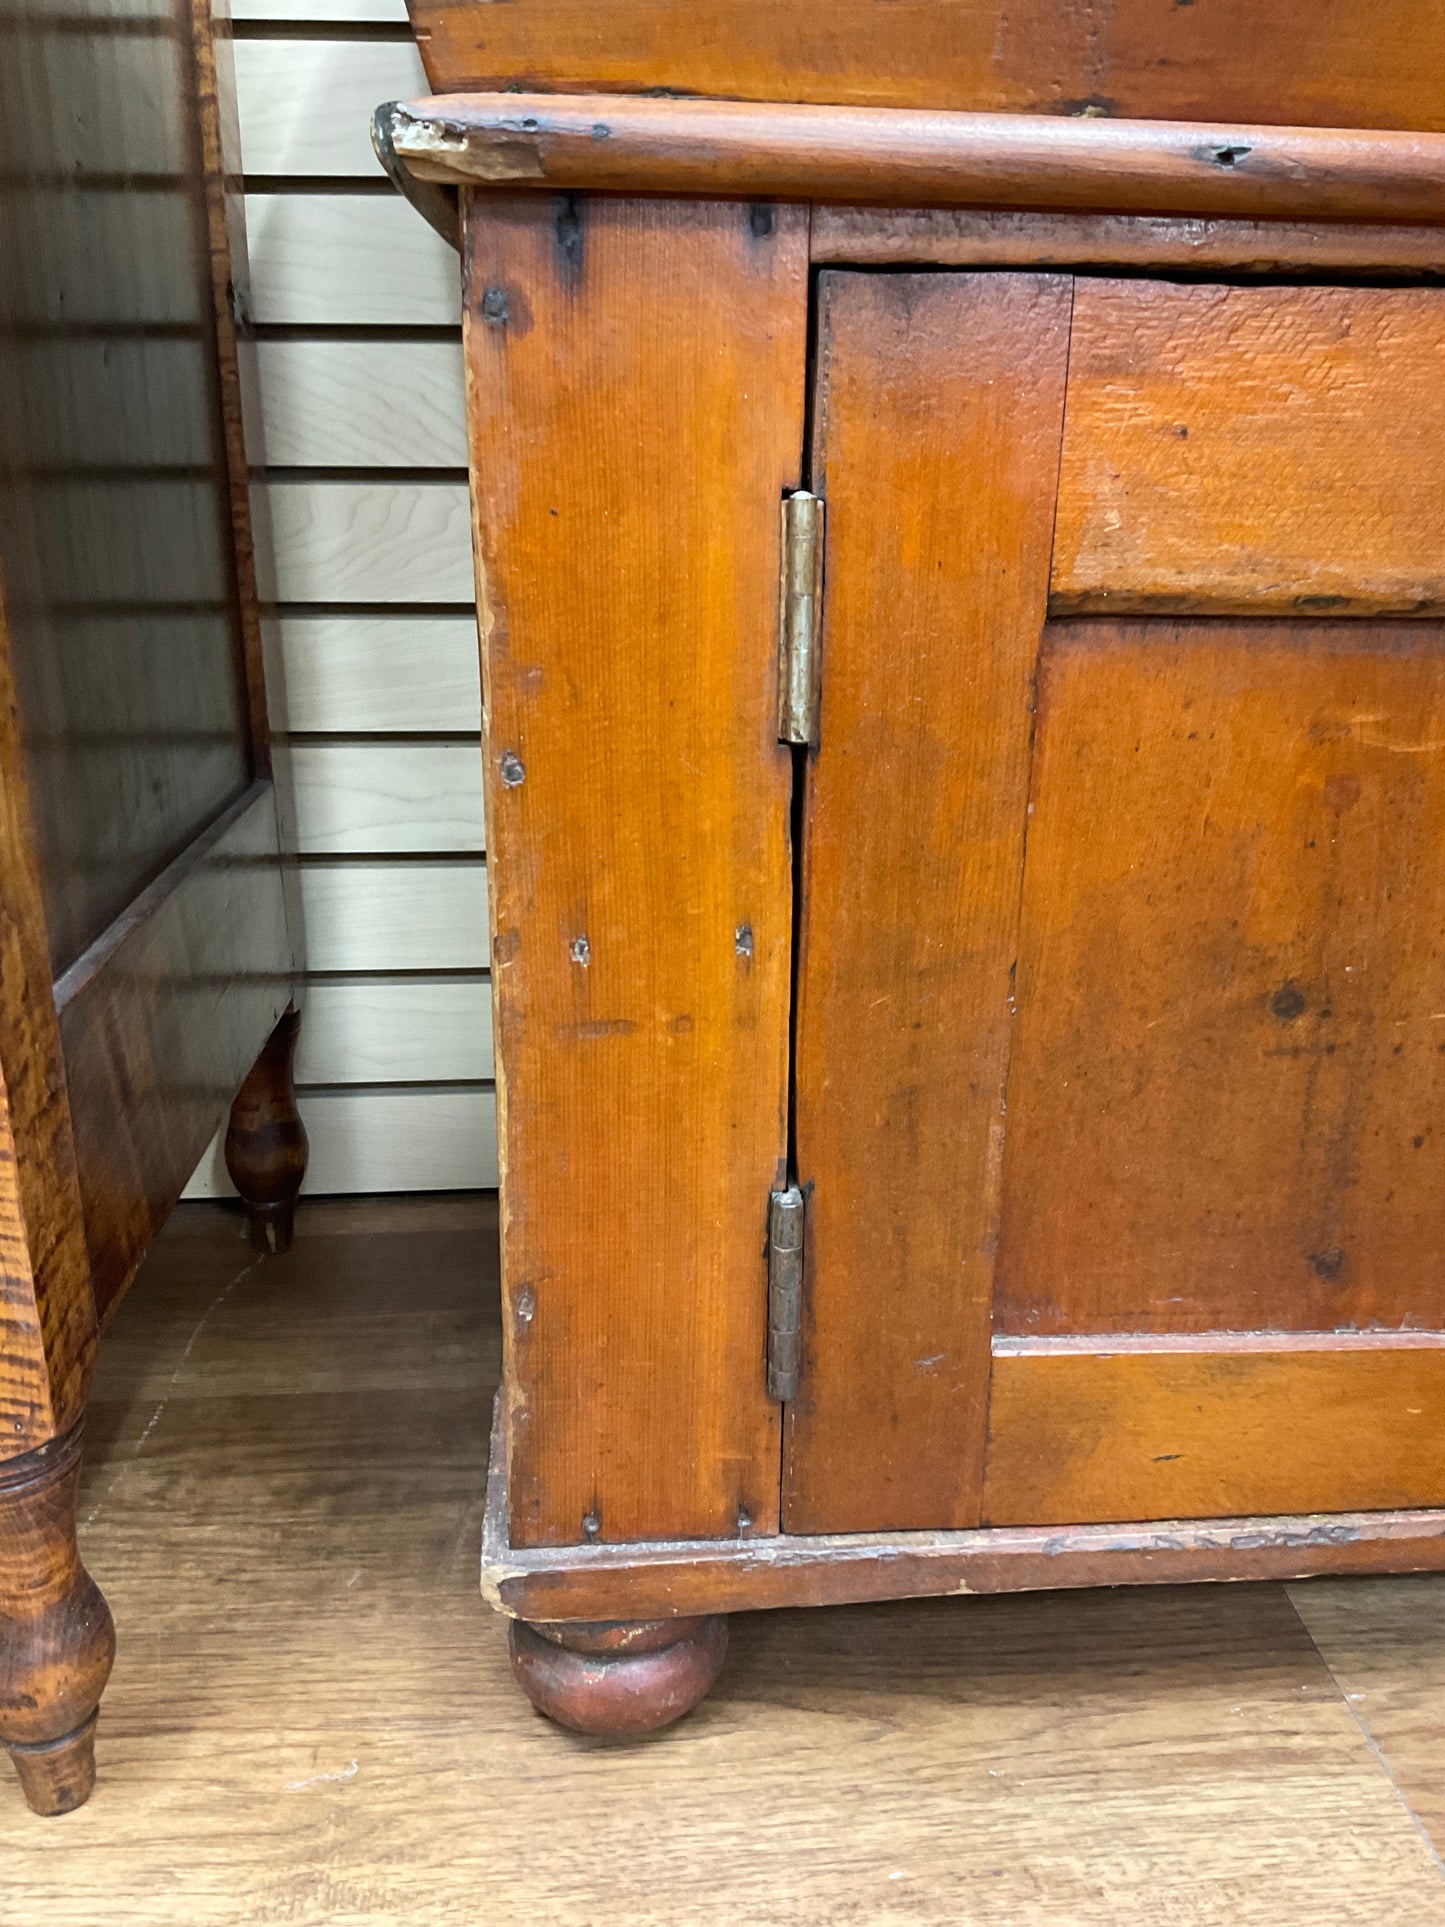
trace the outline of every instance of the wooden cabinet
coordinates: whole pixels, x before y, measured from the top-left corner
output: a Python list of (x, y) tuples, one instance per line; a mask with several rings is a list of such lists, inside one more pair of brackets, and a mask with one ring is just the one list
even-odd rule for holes
[[(483, 1584), (513, 1624), (517, 1674), (546, 1711), (589, 1730), (633, 1730), (685, 1711), (720, 1665), (727, 1611), (906, 1594), (1445, 1566), (1445, 895), (1434, 874), (1445, 820), (1445, 291), (1445, 141), (1423, 112), (1403, 69), (1344, 58), (1363, 11), (1337, 7), (1335, 55), (1294, 71), (1265, 127), (1246, 33), (1144, 5), (1118, 10), (1080, 99), (1057, 97), (1058, 76), (1089, 67), (1059, 22), (1025, 55), (990, 15), (993, 70), (943, 5), (895, 8), (845, 7), (818, 42), (796, 8), (729, 10), (703, 56), (664, 0), (625, 8), (605, 52), (559, 6), (487, 10), (445, 0), (415, 8), (436, 98), (380, 114), (396, 178), (445, 229), (458, 186), (481, 621), (503, 1177), (505, 1372), (495, 1435)], [(1439, 26), (1406, 6), (1399, 35), (1418, 48)], [(643, 88), (691, 85), (729, 100), (645, 98)]]

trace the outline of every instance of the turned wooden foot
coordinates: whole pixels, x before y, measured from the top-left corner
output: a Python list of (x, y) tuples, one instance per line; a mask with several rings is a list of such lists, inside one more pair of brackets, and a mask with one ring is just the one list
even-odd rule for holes
[(729, 1628), (724, 1615), (659, 1621), (608, 1623), (554, 1622), (536, 1625), (513, 1619), (508, 1632), (513, 1673), (537, 1709), (563, 1726), (583, 1733), (621, 1737), (645, 1733), (671, 1724), (697, 1705), (717, 1678), (726, 1654)]
[(80, 1455), (80, 1427), (19, 1459), (0, 1462), (0, 1740), (14, 1761), (27, 1801), (36, 1814), (65, 1814), (85, 1802), (94, 1784), (94, 1737), (97, 1709), (113, 1661), (115, 1641), (110, 1609), (80, 1561), (75, 1535), (75, 1497)]
[(296, 1198), (307, 1166), (308, 1139), (294, 1099), (293, 1063), (300, 1016), (291, 1008), (281, 1018), (232, 1105), (224, 1149), (226, 1167), (246, 1207), (253, 1244), (262, 1252), (282, 1253), (291, 1246)]

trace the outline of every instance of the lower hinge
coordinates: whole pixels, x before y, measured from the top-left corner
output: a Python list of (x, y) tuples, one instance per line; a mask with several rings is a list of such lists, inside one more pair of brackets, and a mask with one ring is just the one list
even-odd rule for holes
[(797, 1397), (801, 1354), (802, 1298), (806, 1207), (804, 1193), (796, 1186), (770, 1193), (768, 1236), (768, 1307), (767, 1396), (784, 1404)]

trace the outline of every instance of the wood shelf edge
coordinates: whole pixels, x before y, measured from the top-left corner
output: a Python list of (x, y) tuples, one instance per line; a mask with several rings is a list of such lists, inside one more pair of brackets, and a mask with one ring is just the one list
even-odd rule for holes
[(1248, 218), (1425, 223), (1445, 221), (1445, 134), (1345, 128), (1238, 126), (1226, 124), (623, 96), (619, 95), (446, 94), (390, 105), (384, 110), (396, 155), (418, 180), (509, 189), (534, 188), (903, 205), (1019, 207)]

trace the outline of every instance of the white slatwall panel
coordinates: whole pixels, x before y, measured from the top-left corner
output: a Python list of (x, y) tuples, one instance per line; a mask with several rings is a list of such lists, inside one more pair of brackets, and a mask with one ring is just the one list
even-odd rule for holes
[(475, 744), (329, 742), (292, 744), (290, 760), (299, 852), (331, 856), (384, 853), (480, 853), (484, 847), (480, 748)]
[(231, 13), (235, 22), (329, 23), (338, 22), (381, 23), (405, 25), (408, 18), (405, 0), (232, 0)]
[(250, 274), (250, 320), (261, 325), (381, 326), (404, 327), (460, 324), (459, 257), (397, 194), (247, 193), (245, 203)]
[(248, 429), (249, 453), (253, 463), (291, 466), (394, 467), (403, 464), (464, 468), (467, 462), (463, 385), (463, 359), (460, 341), (354, 340), (304, 337), (260, 342), (257, 353), (260, 388), (260, 412)]
[[(497, 1182), (477, 645), (467, 489), (457, 255), (395, 194), (380, 191), (368, 120), (379, 101), (425, 93), (426, 81), (409, 35), (376, 37), (375, 22), (405, 28), (404, 0), (234, 0), (239, 115), (242, 133), (258, 406), (247, 426), (261, 521), (269, 524), (273, 718), (294, 780), (300, 899), (311, 973), (297, 1062), (299, 1100), (313, 1146), (306, 1189), (313, 1193), (485, 1187)], [(229, 1193), (217, 1145), (192, 1180), (193, 1196)]]
[(372, 112), (380, 102), (418, 97), (430, 91), (413, 41), (347, 41), (334, 38), (311, 40), (288, 38), (236, 40), (235, 56), (243, 156), (247, 175), (286, 178), (359, 176), (373, 179), (382, 173), (369, 139)]
[(374, 972), (455, 971), (486, 967), (489, 955), (485, 866), (481, 862), (373, 861), (333, 861), (304, 860), (300, 870), (300, 898), (310, 968), (322, 972)]
[(493, 1078), (491, 990), (487, 977), (445, 977), (416, 976), (320, 979), (309, 986), (297, 1058), (296, 1077), (305, 1084), (333, 1085), (349, 1083), (482, 1082)]
[(481, 717), (478, 641), (475, 618), (406, 613), (394, 615), (284, 616), (275, 625), (286, 716), (292, 731), (394, 734), (407, 731), (479, 736)]
[(274, 479), (269, 483), (269, 511), (274, 543), (274, 596), (283, 603), (338, 602), (386, 603), (471, 602), (474, 596), (468, 487), (464, 481), (327, 482)]

